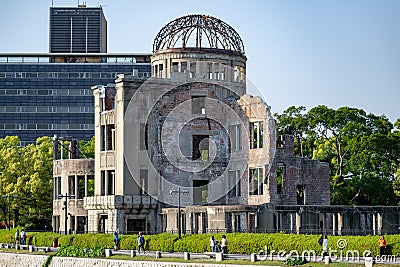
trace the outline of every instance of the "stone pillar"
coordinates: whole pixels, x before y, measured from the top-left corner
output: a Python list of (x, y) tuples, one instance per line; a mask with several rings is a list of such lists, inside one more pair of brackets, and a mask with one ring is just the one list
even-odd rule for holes
[(293, 225), (294, 227), (294, 222), (295, 218), (294, 218), (295, 216), (293, 212), (291, 212), (290, 215), (290, 233), (294, 233), (294, 229)]
[(296, 233), (299, 234), (300, 234), (301, 224), (301, 214), (297, 212), (296, 215)]
[(216, 262), (217, 261), (222, 261), (224, 258), (224, 256), (222, 252), (219, 252), (215, 253)]
[(332, 235), (336, 235), (337, 228), (336, 221), (337, 217), (335, 213), (332, 213)]
[(279, 224), (278, 228), (280, 228), (277, 230), (283, 230), (284, 223), (283, 225), (283, 223), (284, 217), (282, 212), (280, 212), (279, 215)]
[(383, 225), (382, 226), (383, 221), (382, 218), (383, 220), (382, 216), (383, 217), (381, 213), (377, 213), (377, 226), (378, 234), (381, 235), (382, 233), (382, 227)]
[(190, 256), (189, 252), (184, 252), (184, 260), (190, 260)]
[(366, 230), (366, 217), (364, 213), (360, 213), (360, 224), (362, 233), (365, 234)]
[(377, 234), (376, 219), (376, 215), (374, 212), (372, 215), (372, 222), (373, 234), (375, 235)]
[(338, 222), (337, 224), (338, 228), (338, 235), (342, 235), (343, 219), (342, 214), (340, 213), (337, 214)]

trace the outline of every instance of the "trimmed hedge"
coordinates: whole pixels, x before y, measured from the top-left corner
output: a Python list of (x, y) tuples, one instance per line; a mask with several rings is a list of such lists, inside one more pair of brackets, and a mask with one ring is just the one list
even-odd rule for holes
[[(235, 233), (226, 234), (228, 242), (228, 249), (229, 253), (238, 254), (246, 254), (257, 253), (261, 251), (269, 253), (274, 249), (275, 254), (281, 250), (288, 252), (295, 250), (301, 253), (305, 250), (313, 250), (318, 254), (322, 253), (322, 248), (318, 243), (319, 235), (308, 235), (286, 234), (279, 233), (271, 234)], [(185, 251), (202, 253), (210, 250), (209, 241), (211, 234), (182, 235), (182, 239), (178, 240), (176, 235), (165, 233), (162, 234), (145, 236), (145, 248), (150, 251), (181, 252)], [(48, 233), (28, 232), (28, 237), (27, 244), (39, 246), (52, 246), (54, 239), (58, 239), (58, 245), (72, 246), (90, 248), (102, 247), (103, 248), (113, 248), (113, 234), (90, 234), (62, 235), (54, 233)], [(346, 251), (357, 250), (361, 255), (366, 250), (372, 251), (372, 255), (379, 255), (379, 249), (377, 243), (379, 236), (328, 236), (329, 242), (329, 247), (334, 250), (342, 251), (346, 254)], [(393, 255), (400, 256), (400, 235), (385, 235), (387, 242), (387, 253)], [(120, 249), (127, 250), (137, 249), (137, 235), (120, 235)], [(0, 230), (0, 243), (10, 243), (14, 238), (15, 231)], [(342, 248), (337, 246), (338, 239), (345, 239), (346, 246)], [(221, 240), (223, 233), (213, 235), (217, 240)]]

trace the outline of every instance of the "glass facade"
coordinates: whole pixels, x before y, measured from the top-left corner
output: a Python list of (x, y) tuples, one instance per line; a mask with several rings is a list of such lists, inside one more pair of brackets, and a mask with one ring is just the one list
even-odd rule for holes
[(17, 135), (21, 140), (21, 146), (35, 142), (38, 137), (45, 136), (71, 136), (80, 140), (89, 140), (94, 134), (94, 99), (91, 89), (93, 85), (113, 83), (119, 73), (146, 78), (150, 77), (151, 67), (149, 61), (149, 55), (102, 55), (101, 61), (106, 63), (69, 63), (56, 63), (55, 57), (49, 54), (47, 58), (43, 55), (39, 56), (34, 55), (14, 56), (0, 55), (0, 138), (11, 135)]

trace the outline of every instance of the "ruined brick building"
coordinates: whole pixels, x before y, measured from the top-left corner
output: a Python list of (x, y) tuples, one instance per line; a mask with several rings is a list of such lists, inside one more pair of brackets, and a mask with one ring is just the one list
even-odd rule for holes
[[(233, 28), (217, 18), (203, 15), (190, 15), (173, 20), (160, 30), (154, 41), (151, 59), (152, 77), (147, 79), (133, 75), (120, 75), (113, 85), (92, 87), (95, 100), (95, 137), (94, 196), (85, 195), (80, 209), (85, 215), (85, 232), (112, 232), (116, 230), (126, 233), (141, 231), (151, 233), (167, 231), (176, 232), (179, 228), (188, 233), (199, 233), (219, 231), (254, 231), (269, 232), (282, 230), (299, 233), (304, 230), (340, 231), (351, 224), (343, 220), (341, 210), (330, 208), (329, 165), (313, 159), (294, 157), (294, 139), (289, 135), (278, 136), (270, 108), (261, 97), (247, 94), (246, 85), (246, 59), (243, 41)], [(75, 219), (68, 222), (71, 229), (71, 222), (75, 221), (73, 230), (77, 229), (80, 220)], [(60, 219), (55, 229), (62, 232), (63, 225)], [(58, 208), (55, 216), (62, 216), (62, 210)], [(60, 206), (60, 200), (55, 200), (55, 208)]]

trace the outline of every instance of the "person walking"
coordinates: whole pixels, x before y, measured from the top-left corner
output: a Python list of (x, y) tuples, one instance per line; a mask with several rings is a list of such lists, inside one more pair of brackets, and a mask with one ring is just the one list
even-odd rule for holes
[(227, 249), (228, 243), (228, 242), (225, 235), (223, 235), (221, 241), (221, 249), (223, 253), (223, 254), (227, 254), (228, 252), (228, 247)]
[(117, 231), (115, 231), (114, 234), (114, 241), (113, 239), (114, 243), (114, 249), (115, 251), (119, 250), (119, 235)]
[(216, 249), (216, 241), (214, 237), (215, 236), (211, 236), (210, 241), (211, 252), (217, 252)]
[(15, 235), (15, 244), (19, 244), (20, 236), (19, 230), (17, 228)]
[(322, 248), (323, 246), (322, 255), (322, 260), (326, 259), (325, 258), (326, 255), (327, 257), (328, 253), (328, 245), (329, 241), (327, 235), (325, 235), (323, 239)]
[(142, 249), (144, 254), (145, 254), (145, 249), (144, 247), (145, 243), (145, 239), (142, 234), (142, 232), (139, 232), (138, 239), (138, 254), (140, 254), (140, 250)]
[(380, 256), (386, 255), (386, 241), (383, 235), (381, 235), (379, 241), (378, 239), (378, 243), (380, 251)]
[(21, 237), (21, 245), (26, 245), (27, 234), (26, 234), (25, 230), (22, 230), (20, 235)]

